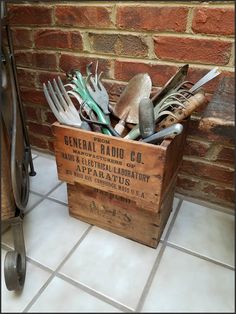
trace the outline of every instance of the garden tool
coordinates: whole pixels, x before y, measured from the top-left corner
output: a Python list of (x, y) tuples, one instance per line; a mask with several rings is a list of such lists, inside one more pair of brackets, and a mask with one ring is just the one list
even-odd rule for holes
[(110, 114), (109, 107), (109, 97), (107, 92), (101, 81), (102, 72), (101, 71), (99, 75), (97, 75), (98, 63), (97, 61), (96, 66), (95, 74), (94, 77), (90, 71), (91, 63), (87, 66), (87, 74), (86, 83), (87, 91), (88, 89), (90, 95), (101, 109), (105, 115), (109, 115)]
[(192, 86), (189, 90), (189, 92), (193, 93), (194, 92), (208, 82), (217, 76), (222, 72), (218, 70), (218, 67), (216, 67), (214, 68), (210, 71), (203, 77)]
[(47, 86), (44, 82), (43, 87), (44, 93), (48, 103), (52, 111), (59, 122), (68, 125), (75, 127), (82, 128), (87, 130), (91, 130), (89, 125), (85, 122), (81, 120), (80, 116), (66, 91), (59, 76), (58, 79), (58, 85), (55, 79), (53, 79), (53, 87), (49, 80)]
[[(158, 119), (166, 115), (172, 115), (171, 111), (166, 109), (168, 109), (171, 105), (179, 106), (183, 106), (181, 102), (177, 97), (177, 96), (181, 98), (186, 99), (186, 96), (176, 90), (176, 87), (180, 88), (180, 84), (183, 84), (185, 78), (187, 74), (188, 68), (188, 64), (186, 64), (178, 70), (176, 74), (166, 83), (162, 89), (151, 98), (154, 108), (154, 113), (155, 123), (157, 123)], [(125, 136), (125, 138), (130, 139), (135, 139), (140, 136), (140, 128), (138, 124), (137, 125), (133, 127), (131, 131)], [(167, 98), (171, 96), (170, 95), (175, 98), (170, 100), (172, 101), (167, 101)], [(187, 93), (185, 89), (184, 91)]]
[(127, 109), (124, 113), (122, 117), (117, 124), (116, 124), (114, 128), (120, 135), (121, 136), (122, 136), (125, 129), (126, 119), (129, 113), (129, 108), (127, 108)]
[[(84, 104), (83, 108), (90, 120), (92, 120), (96, 121), (97, 119), (96, 115), (92, 109), (85, 103)], [(73, 91), (73, 90), (69, 90), (68, 89), (67, 94), (72, 96), (78, 101), (79, 105), (83, 103), (83, 101), (79, 94)], [(100, 126), (95, 124), (91, 124), (92, 131), (102, 133), (101, 128)], [(69, 85), (71, 84), (67, 84), (67, 86)]]
[(126, 119), (126, 123), (138, 124), (139, 120), (139, 104), (141, 99), (145, 97), (149, 97), (151, 92), (152, 84), (150, 76), (146, 73), (141, 73), (136, 75), (130, 80), (125, 88), (116, 104), (111, 107), (112, 112), (117, 118), (121, 119), (127, 109), (129, 109), (129, 113)]
[(153, 103), (154, 107), (159, 103), (159, 101), (174, 89), (181, 84), (186, 81), (184, 81), (187, 75), (189, 66), (188, 64), (183, 65), (185, 66), (180, 67), (178, 71), (173, 75), (161, 89), (161, 90), (154, 95), (151, 99)]
[(174, 136), (182, 133), (183, 129), (183, 125), (179, 123), (176, 123), (164, 129), (160, 130), (160, 131), (149, 136), (143, 139), (142, 142), (156, 144), (158, 143), (165, 138)]
[(150, 136), (151, 135), (155, 132), (155, 124), (154, 113), (154, 109), (152, 101), (148, 98), (147, 97), (142, 99), (141, 100), (139, 104), (139, 128), (140, 134), (143, 139)]
[[(7, 42), (5, 46), (1, 45), (1, 52), (2, 86), (1, 121), (1, 139), (2, 173), (1, 182), (3, 191), (1, 202), (1, 217), (3, 222), (7, 222), (12, 229), (13, 233), (14, 247), (14, 251), (8, 251), (5, 257), (4, 266), (4, 272), (5, 282), (8, 290), (22, 290), (25, 281), (26, 265), (25, 247), (23, 234), (22, 221), (24, 214), (23, 212), (28, 202), (29, 192), (29, 175), (33, 176), (37, 173), (34, 170), (30, 145), (24, 116), (23, 107), (20, 96), (16, 70), (12, 40), (12, 36), (5, 13), (7, 12), (6, 7), (6, 3), (1, 2), (1, 19), (2, 33), (6, 34)], [(10, 214), (5, 215), (7, 208), (6, 204), (10, 204), (11, 209)]]
[(182, 121), (188, 117), (199, 107), (205, 103), (206, 99), (206, 98), (205, 94), (203, 90), (199, 90), (195, 95), (193, 95), (184, 102), (184, 107), (182, 108), (177, 108), (174, 110), (172, 115), (169, 115), (164, 118), (161, 122), (156, 125), (156, 129), (157, 131), (170, 126), (178, 122)]
[[(71, 84), (64, 85), (66, 86), (70, 86), (74, 92), (78, 93), (82, 99), (83, 101), (80, 105), (80, 113), (83, 120), (89, 123), (94, 124), (101, 125), (103, 133), (108, 135), (119, 136), (119, 135), (113, 128), (110, 123), (110, 121), (107, 116), (90, 95), (87, 89), (86, 84), (83, 78), (81, 73), (77, 70), (70, 74), (69, 73), (69, 77), (71, 81)], [(82, 109), (86, 106), (88, 106), (97, 116), (97, 120), (93, 120), (86, 118), (83, 114)]]

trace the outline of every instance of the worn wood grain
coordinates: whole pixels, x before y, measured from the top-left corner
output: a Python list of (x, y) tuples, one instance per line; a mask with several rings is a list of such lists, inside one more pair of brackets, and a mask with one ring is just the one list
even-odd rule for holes
[(69, 211), (70, 215), (76, 218), (109, 231), (151, 247), (156, 248), (158, 244), (164, 228), (171, 212), (173, 203), (175, 182), (176, 176), (175, 177), (167, 192), (158, 213), (153, 213), (137, 206), (133, 200), (81, 184), (67, 184)]
[(155, 145), (109, 136), (103, 134), (91, 132), (54, 123), (53, 130), (55, 137), (55, 152), (58, 174), (59, 179), (71, 184), (78, 183), (134, 200), (137, 206), (145, 208), (150, 211), (156, 213), (159, 211), (165, 191), (169, 184), (173, 175), (178, 170), (183, 152), (183, 142), (185, 137), (184, 133), (175, 137), (174, 139), (165, 140), (161, 145)]

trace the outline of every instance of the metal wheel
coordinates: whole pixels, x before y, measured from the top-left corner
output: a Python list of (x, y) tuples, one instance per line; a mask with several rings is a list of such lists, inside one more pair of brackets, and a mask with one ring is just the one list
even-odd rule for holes
[(24, 264), (23, 266), (21, 255), (18, 252), (14, 251), (8, 251), (5, 257), (4, 266), (4, 270), (5, 282), (8, 290), (22, 290), (22, 289), (24, 285), (26, 269)]

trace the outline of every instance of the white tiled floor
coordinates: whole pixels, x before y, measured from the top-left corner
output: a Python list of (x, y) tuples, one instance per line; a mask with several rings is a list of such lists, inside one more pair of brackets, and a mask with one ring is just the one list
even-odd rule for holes
[[(7, 290), (2, 275), (2, 312), (57, 312), (158, 312), (180, 313), (187, 312), (223, 312), (234, 313), (234, 215), (218, 209), (204, 207), (176, 197), (174, 200), (173, 209), (157, 249), (153, 249), (73, 218), (68, 214), (66, 185), (58, 180), (55, 161), (53, 157), (34, 151), (34, 165), (37, 175), (31, 178), (31, 192), (23, 223), (27, 260), (27, 268), (25, 284), (22, 293)], [(12, 230), (8, 228), (2, 235), (2, 272), (6, 251), (13, 248)]]

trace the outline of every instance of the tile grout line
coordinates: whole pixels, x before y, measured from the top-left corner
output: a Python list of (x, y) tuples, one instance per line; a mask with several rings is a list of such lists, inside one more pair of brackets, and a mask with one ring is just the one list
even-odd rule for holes
[(176, 197), (183, 200), (183, 201), (187, 201), (193, 203), (193, 204), (205, 207), (209, 209), (218, 211), (224, 213), (234, 216), (235, 214), (234, 210), (229, 208), (223, 207), (217, 204), (209, 203), (206, 201), (198, 199), (200, 200), (198, 200), (189, 196), (178, 193), (175, 193)]
[[(66, 256), (58, 266), (51, 274), (47, 281), (44, 284), (34, 296), (24, 309), (22, 312), (28, 312), (28, 311), (41, 295), (42, 293), (48, 286), (55, 277), (56, 276), (58, 271), (62, 266), (69, 258), (74, 252), (89, 232), (91, 230), (92, 226), (90, 225), (86, 231), (84, 232), (82, 236), (74, 246), (69, 252)], [(41, 264), (39, 264), (41, 269), (42, 269)]]
[[(48, 199), (52, 201), (54, 201), (62, 205), (69, 205), (65, 203), (58, 200), (51, 199), (51, 198), (47, 196), (49, 195), (62, 184), (64, 183), (62, 182), (60, 183), (46, 194), (44, 195), (41, 194), (37, 192), (31, 191), (29, 192), (33, 194), (41, 197), (41, 199), (39, 200), (33, 205), (25, 212), (23, 211), (24, 216), (28, 215), (29, 211), (30, 212), (42, 202), (46, 199)], [(1, 234), (2, 237), (11, 227), (10, 224)]]
[(68, 203), (64, 202), (60, 200), (55, 199), (48, 196), (48, 197), (45, 198), (51, 201), (55, 202), (61, 205), (68, 206)]
[(115, 307), (120, 310), (127, 312), (135, 312), (134, 310), (118, 302), (91, 288), (76, 281), (71, 278), (64, 275), (65, 274), (58, 273), (57, 276), (65, 281), (78, 288), (79, 288), (90, 295), (97, 298), (97, 299)]
[(180, 199), (176, 208), (175, 212), (173, 216), (167, 232), (162, 242), (162, 246), (157, 256), (153, 266), (146, 283), (143, 290), (142, 294), (139, 300), (138, 304), (136, 308), (136, 312), (139, 313), (140, 313), (143, 307), (145, 301), (148, 294), (153, 281), (154, 277), (156, 274), (163, 255), (166, 247), (167, 239), (171, 231), (175, 221), (180, 208), (183, 202), (181, 199)]
[[(48, 196), (49, 195), (53, 192), (64, 183), (62, 182), (59, 183), (47, 193), (43, 195), (37, 192), (31, 191), (29, 192), (32, 193), (38, 196), (41, 196), (41, 199), (28, 210), (27, 211), (25, 214), (26, 215), (30, 212), (37, 206), (46, 199), (49, 199)], [(64, 203), (63, 205), (65, 205)]]
[(185, 253), (201, 259), (223, 267), (234, 271), (235, 269), (234, 267), (219, 261), (213, 259), (209, 257), (204, 256), (197, 253), (184, 248), (172, 243), (168, 242), (166, 242), (166, 246), (170, 247)]
[(61, 182), (60, 182), (50, 190), (48, 190), (50, 191), (44, 194), (40, 194), (39, 192), (34, 191), (30, 191), (30, 192), (35, 194), (39, 196), (43, 196), (41, 197), (45, 198), (50, 194), (56, 190), (59, 186), (63, 184), (62, 180)]
[[(26, 261), (31, 262), (29, 263), (33, 264), (39, 268), (46, 271), (50, 273), (53, 273), (53, 270), (50, 268), (42, 264), (28, 256), (26, 256)], [(13, 247), (12, 249), (11, 247), (7, 245), (2, 243), (1, 246), (2, 249), (6, 250), (13, 251)]]
[[(26, 260), (32, 264), (33, 264), (41, 269), (50, 273), (52, 273), (46, 282), (35, 295), (28, 304), (23, 311), (23, 312), (27, 312), (30, 308), (37, 300), (53, 279), (53, 278), (58, 277), (63, 280), (70, 284), (71, 284), (77, 288), (79, 288), (88, 294), (94, 297), (95, 297), (101, 301), (111, 305), (116, 308), (122, 311), (129, 312), (134, 312), (134, 310), (98, 292), (66, 276), (65, 275), (58, 272), (61, 267), (74, 252), (87, 235), (92, 228), (92, 224), (85, 232), (78, 242), (76, 244), (61, 263), (56, 269), (55, 271), (54, 271), (48, 267), (38, 262), (27, 256), (26, 255)], [(11, 247), (5, 244), (1, 244), (2, 248), (6, 250), (13, 250)]]
[[(60, 183), (47, 193), (48, 194), (43, 195), (37, 192), (31, 191), (29, 192), (33, 194), (41, 197), (41, 199), (39, 200), (33, 205), (25, 212), (23, 211), (24, 216), (28, 215), (29, 211), (30, 212), (42, 202), (46, 199), (48, 199), (52, 201), (54, 201), (62, 205), (64, 205), (68, 206), (69, 205), (61, 201), (54, 199), (53, 199), (47, 196), (49, 195), (56, 189), (61, 185), (64, 183), (62, 182)], [(2, 237), (11, 227), (10, 224), (1, 234)]]

